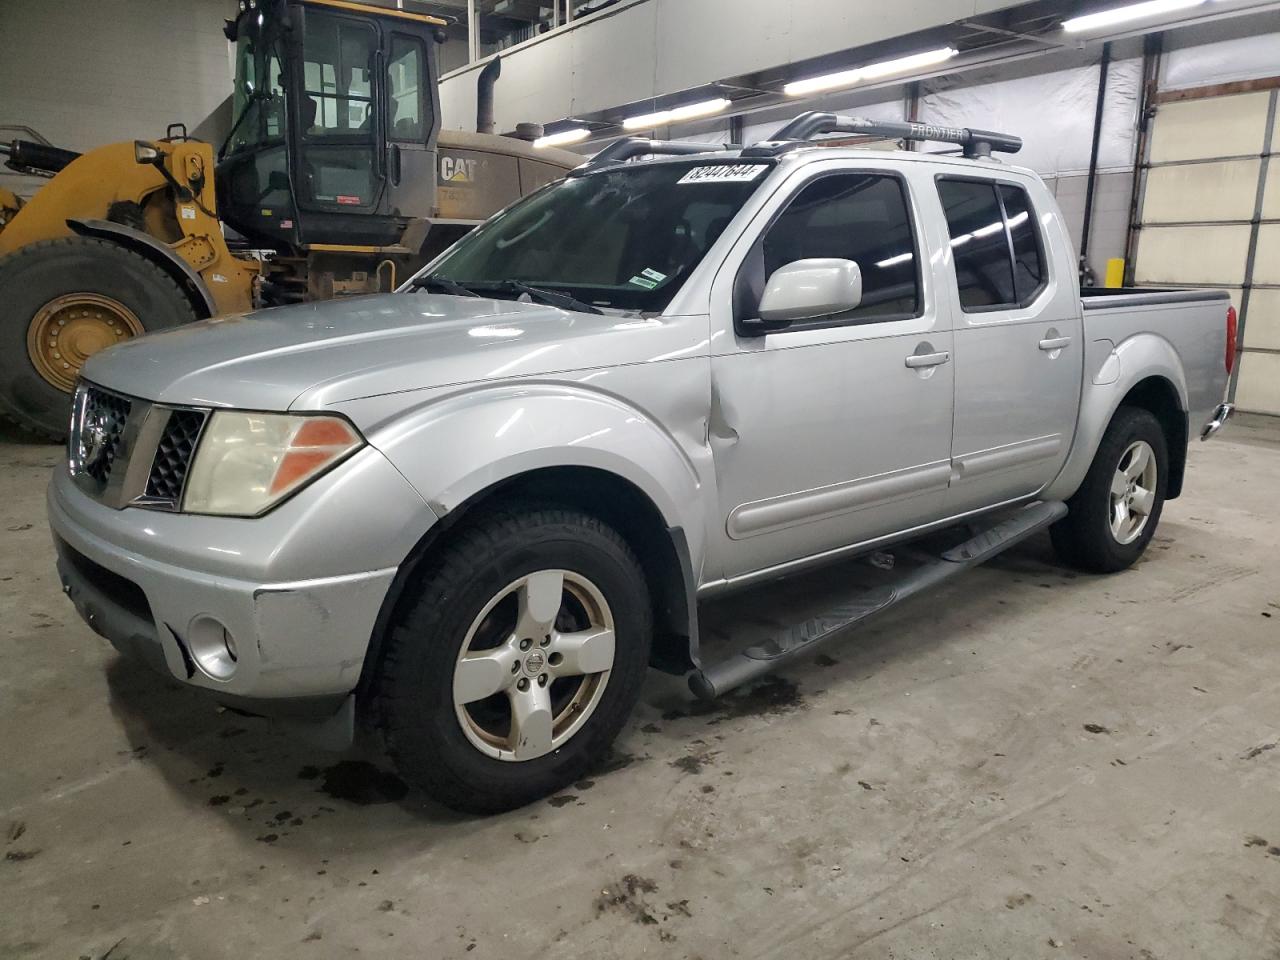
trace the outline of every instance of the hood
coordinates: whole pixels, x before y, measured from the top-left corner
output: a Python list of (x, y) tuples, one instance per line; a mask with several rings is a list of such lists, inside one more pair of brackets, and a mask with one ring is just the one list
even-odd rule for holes
[(319, 409), (348, 400), (431, 387), (545, 375), (589, 368), (690, 356), (706, 346), (706, 320), (583, 314), (530, 303), (409, 292), (358, 297), (284, 307), (204, 321), (130, 340), (93, 356), (83, 369), (86, 379), (120, 392), (163, 403), (265, 410)]

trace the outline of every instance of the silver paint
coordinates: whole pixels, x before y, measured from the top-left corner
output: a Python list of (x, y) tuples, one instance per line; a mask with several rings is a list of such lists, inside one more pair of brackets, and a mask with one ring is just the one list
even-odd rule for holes
[[(782, 157), (681, 287), (662, 316), (586, 315), (534, 304), (407, 292), (302, 305), (205, 322), (128, 342), (91, 358), (84, 376), (105, 387), (164, 404), (342, 413), (364, 433), (369, 446), (265, 516), (250, 520), (113, 509), (93, 502), (59, 469), (48, 493), (51, 526), (73, 548), (143, 587), (171, 670), (186, 679), (174, 638), (198, 615), (214, 615), (235, 635), (243, 660), (226, 682), (197, 675), (188, 682), (255, 697), (348, 692), (354, 687), (382, 601), (399, 566), (438, 519), (502, 480), (541, 468), (574, 466), (602, 471), (632, 482), (687, 541), (689, 591), (705, 595), (920, 534), (962, 517), (1034, 498), (1065, 499), (1079, 486), (1112, 414), (1130, 388), (1150, 376), (1168, 380), (1197, 431), (1224, 396), (1225, 299), (1201, 293), (1096, 298), (1081, 308), (1074, 256), (1056, 202), (1033, 173), (1001, 163), (915, 154), (825, 148), (796, 150)], [(903, 178), (921, 248), (922, 313), (907, 320), (737, 335), (731, 313), (733, 282), (744, 257), (772, 217), (812, 176), (846, 170), (890, 172)], [(1024, 186), (1035, 208), (1050, 266), (1049, 285), (1027, 309), (966, 315), (959, 309), (948, 235), (933, 181), (941, 173), (987, 176)]]

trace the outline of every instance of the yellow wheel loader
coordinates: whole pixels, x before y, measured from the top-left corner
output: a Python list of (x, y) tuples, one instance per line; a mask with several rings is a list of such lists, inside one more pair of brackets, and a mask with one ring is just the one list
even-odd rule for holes
[[(566, 151), (535, 149), (525, 140), (486, 133), (441, 133), (435, 49), (446, 23), (438, 18), (349, 0), (240, 0), (241, 13), (225, 26), (236, 60), (230, 131), (217, 151), (173, 124), (163, 139), (112, 144), (81, 154), (22, 139), (0, 144), (7, 167), (50, 178), (24, 205), (12, 192), (0, 189), (0, 412), (30, 430), (55, 439), (65, 435), (71, 389), (86, 358), (102, 348), (145, 332), (222, 314), (334, 296), (388, 290), (475, 225), (516, 199), (560, 177), (582, 159)], [(496, 62), (484, 71), (479, 110), (491, 114)]]

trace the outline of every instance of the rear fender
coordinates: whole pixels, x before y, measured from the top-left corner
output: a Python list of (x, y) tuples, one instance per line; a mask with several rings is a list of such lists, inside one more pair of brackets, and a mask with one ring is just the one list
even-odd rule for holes
[[(1142, 333), (1122, 341), (1105, 360), (1099, 374), (1085, 384), (1072, 450), (1058, 477), (1040, 494), (1042, 500), (1066, 500), (1078, 489), (1088, 471), (1108, 425), (1124, 399), (1136, 385), (1150, 378), (1158, 378), (1167, 382), (1176, 395), (1179, 410), (1185, 415), (1188, 409), (1188, 394), (1185, 376), (1178, 353), (1169, 341), (1155, 333)], [(1099, 378), (1110, 382), (1098, 383)]]
[(167, 272), (186, 293), (200, 318), (206, 318), (216, 315), (218, 311), (212, 294), (199, 274), (167, 245), (146, 233), (125, 225), (105, 220), (68, 219), (67, 224), (76, 234), (110, 240), (148, 259)]

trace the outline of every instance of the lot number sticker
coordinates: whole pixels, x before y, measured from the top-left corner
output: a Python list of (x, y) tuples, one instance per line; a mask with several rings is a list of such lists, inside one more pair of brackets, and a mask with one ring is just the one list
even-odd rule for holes
[(697, 167), (691, 170), (678, 181), (679, 184), (716, 182), (744, 182), (756, 179), (768, 168), (764, 165), (756, 164), (722, 164)]

